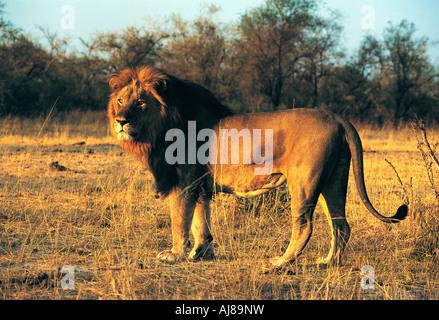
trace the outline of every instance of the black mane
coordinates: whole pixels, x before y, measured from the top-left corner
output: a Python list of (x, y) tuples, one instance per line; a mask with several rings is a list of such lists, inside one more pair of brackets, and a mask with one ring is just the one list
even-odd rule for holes
[(196, 164), (188, 164), (186, 151), (186, 163), (170, 165), (165, 161), (165, 151), (173, 142), (165, 141), (166, 132), (170, 129), (175, 128), (181, 129), (185, 133), (186, 139), (186, 148), (188, 144), (187, 126), (189, 121), (196, 121), (197, 132), (204, 128), (212, 128), (223, 118), (230, 116), (234, 114), (229, 108), (221, 103), (210, 91), (199, 85), (189, 81), (179, 79), (171, 75), (167, 75), (168, 79), (162, 92), (162, 97), (166, 104), (166, 114), (162, 131), (158, 133), (154, 142), (151, 146), (148, 158), (149, 167), (155, 179), (156, 185), (156, 191), (163, 196), (167, 196), (174, 188), (178, 187), (186, 192), (189, 197), (199, 200), (200, 196), (205, 197), (211, 197), (211, 189), (208, 185), (207, 169), (206, 165)]

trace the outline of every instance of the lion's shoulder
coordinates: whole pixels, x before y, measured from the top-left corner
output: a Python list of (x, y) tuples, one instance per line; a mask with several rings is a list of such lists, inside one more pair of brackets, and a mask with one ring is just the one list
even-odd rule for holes
[[(196, 120), (210, 122), (212, 116), (217, 120), (235, 114), (230, 108), (219, 101), (211, 91), (200, 85), (189, 80), (184, 80), (171, 75), (167, 75), (168, 79), (167, 84), (167, 88), (165, 92), (165, 101), (171, 102), (177, 106), (182, 116), (183, 120)], [(204, 116), (200, 118), (200, 113)]]

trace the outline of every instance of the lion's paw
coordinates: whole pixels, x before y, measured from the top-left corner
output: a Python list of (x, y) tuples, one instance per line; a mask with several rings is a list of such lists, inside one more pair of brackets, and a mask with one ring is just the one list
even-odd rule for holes
[(171, 250), (166, 250), (162, 252), (161, 252), (157, 255), (157, 259), (168, 263), (175, 263), (181, 260), (181, 256), (173, 253)]
[(196, 249), (194, 247), (192, 250), (189, 254), (188, 259), (191, 260), (195, 260), (199, 259), (208, 260), (213, 259), (215, 258), (213, 246), (214, 245), (210, 244), (206, 247), (208, 248), (204, 247), (203, 246)]
[(270, 259), (270, 263), (275, 267), (281, 267), (285, 265), (286, 263), (285, 259), (281, 256), (276, 256), (278, 257), (274, 257)]
[(339, 256), (338, 259), (333, 257), (327, 257), (325, 258), (320, 258), (316, 260), (317, 265), (324, 268), (331, 267), (335, 267), (340, 265), (341, 264), (341, 260)]

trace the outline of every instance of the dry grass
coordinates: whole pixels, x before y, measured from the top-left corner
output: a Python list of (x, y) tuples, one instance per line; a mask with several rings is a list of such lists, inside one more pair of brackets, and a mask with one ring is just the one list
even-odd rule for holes
[[(416, 139), (411, 129), (391, 130), (375, 130), (368, 128), (360, 129), (365, 151), (366, 184), (373, 203), (384, 214), (393, 214), (405, 195), (410, 203), (409, 218), (400, 224), (392, 226), (383, 224), (370, 215), (361, 204), (352, 179), (349, 186), (347, 216), (353, 230), (342, 268), (318, 269), (314, 260), (327, 254), (330, 244), (329, 226), (320, 206), (316, 209), (313, 236), (300, 260), (290, 269), (278, 274), (265, 274), (269, 257), (284, 252), (291, 233), (286, 189), (250, 200), (242, 200), (221, 194), (212, 205), (217, 260), (169, 265), (155, 262), (155, 255), (171, 245), (170, 219), (166, 203), (152, 196), (152, 176), (129, 155), (124, 154), (109, 135), (104, 113), (75, 114), (57, 116), (47, 123), (37, 138), (45, 119), (27, 120), (8, 118), (0, 119), (0, 298), (5, 299), (439, 299), (438, 253), (439, 223), (438, 201), (430, 186), (422, 156), (418, 152)], [(374, 266), (376, 287), (372, 292), (360, 289), (361, 267), (366, 264)], [(60, 268), (68, 264), (75, 268), (75, 290), (62, 290)], [(59, 171), (49, 165), (56, 161), (68, 170)], [(406, 189), (405, 193), (393, 169), (384, 159), (392, 163)], [(429, 137), (438, 137), (438, 132), (430, 131)]]

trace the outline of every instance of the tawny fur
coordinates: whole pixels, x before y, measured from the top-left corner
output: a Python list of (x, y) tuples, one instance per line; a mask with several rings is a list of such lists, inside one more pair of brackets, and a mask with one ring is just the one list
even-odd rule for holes
[[(213, 256), (209, 201), (213, 193), (220, 191), (248, 197), (260, 194), (287, 183), (292, 199), (292, 230), (291, 241), (284, 255), (271, 260), (276, 267), (281, 267), (297, 258), (302, 252), (312, 233), (312, 216), (320, 194), (332, 232), (332, 245), (328, 256), (321, 263), (339, 264), (350, 234), (350, 229), (345, 216), (345, 207), (350, 164), (352, 158), (356, 186), (361, 198), (368, 211), (382, 221), (389, 223), (399, 222), (407, 216), (407, 206), (401, 206), (393, 217), (386, 217), (377, 212), (368, 198), (364, 181), (362, 150), (361, 141), (355, 128), (346, 120), (328, 111), (298, 109), (269, 113), (235, 115), (206, 89), (191, 82), (182, 80), (152, 67), (147, 66), (134, 69), (126, 69), (111, 76), (109, 81), (112, 92), (108, 106), (108, 113), (112, 132), (120, 141), (122, 148), (128, 151), (145, 164), (154, 175), (157, 191), (169, 200), (172, 221), (173, 249), (159, 253), (158, 259), (174, 262), (185, 258), (190, 229), (194, 235), (195, 243), (188, 257), (192, 259), (204, 258)], [(188, 133), (188, 121), (196, 121), (197, 133), (203, 129), (212, 129), (218, 138), (221, 129), (254, 130), (273, 130), (273, 156), (270, 172), (264, 175), (255, 175), (255, 169), (260, 165), (254, 161), (248, 164), (225, 164), (219, 163), (197, 164), (168, 164), (165, 158), (165, 150), (172, 143), (165, 140), (166, 131), (176, 128)], [(267, 153), (263, 138), (258, 146), (263, 153)]]

